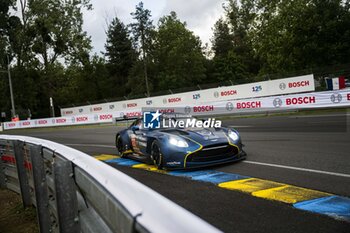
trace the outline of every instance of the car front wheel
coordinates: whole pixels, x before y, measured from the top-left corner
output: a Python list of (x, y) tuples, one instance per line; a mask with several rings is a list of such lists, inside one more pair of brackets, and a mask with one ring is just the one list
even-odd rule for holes
[(122, 135), (117, 135), (116, 140), (116, 147), (118, 151), (121, 156), (122, 158), (123, 156), (123, 151), (124, 153), (123, 146), (123, 142), (121, 136)]
[(153, 141), (151, 147), (151, 155), (155, 165), (158, 169), (162, 169), (163, 167), (163, 157), (161, 152), (159, 143), (157, 141)]

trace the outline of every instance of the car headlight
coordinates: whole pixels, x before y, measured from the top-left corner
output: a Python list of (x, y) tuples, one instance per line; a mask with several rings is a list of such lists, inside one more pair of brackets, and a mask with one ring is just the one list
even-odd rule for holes
[(233, 140), (233, 141), (237, 141), (239, 138), (239, 137), (238, 133), (235, 132), (231, 130), (229, 130), (228, 133), (229, 138)]
[(169, 138), (169, 143), (175, 146), (184, 148), (187, 147), (188, 147), (188, 143), (185, 140), (178, 137), (173, 137), (173, 136)]

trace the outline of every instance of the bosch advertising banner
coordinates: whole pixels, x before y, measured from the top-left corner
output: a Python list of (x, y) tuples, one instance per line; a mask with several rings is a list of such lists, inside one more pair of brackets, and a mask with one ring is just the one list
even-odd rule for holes
[[(159, 106), (161, 107), (148, 107), (142, 109), (158, 109), (162, 112), (177, 113), (181, 113), (200, 116), (200, 115), (204, 115), (208, 116), (212, 115), (229, 114), (233, 114), (245, 112), (262, 112), (278, 110), (299, 109), (314, 109), (321, 108), (344, 107), (350, 107), (350, 89), (344, 89), (344, 90), (320, 92), (275, 96), (256, 98), (210, 102), (203, 104), (185, 105), (173, 107)], [(59, 126), (80, 125), (89, 124), (112, 123), (115, 118), (131, 118), (143, 116), (142, 115), (141, 109), (126, 110), (124, 111), (116, 111), (112, 113), (108, 112), (96, 114), (88, 114), (73, 116), (20, 121), (16, 122), (7, 122), (3, 123), (4, 130), (24, 128), (50, 127)]]
[(172, 107), (192, 105), (202, 105), (208, 103), (229, 100), (233, 100), (249, 98), (262, 97), (277, 95), (282, 95), (294, 93), (310, 92), (315, 90), (314, 79), (313, 74), (300, 76), (297, 77), (266, 81), (247, 84), (221, 87), (195, 91), (168, 95), (153, 97), (129, 100), (107, 103), (69, 108), (61, 109), (61, 116), (71, 116), (85, 114), (89, 114), (122, 111), (127, 111), (144, 108), (145, 107)]

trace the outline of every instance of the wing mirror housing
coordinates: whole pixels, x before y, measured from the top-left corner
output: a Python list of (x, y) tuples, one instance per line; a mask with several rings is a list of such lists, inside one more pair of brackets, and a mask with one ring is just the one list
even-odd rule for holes
[(133, 132), (140, 130), (139, 126), (132, 126), (131, 129)]

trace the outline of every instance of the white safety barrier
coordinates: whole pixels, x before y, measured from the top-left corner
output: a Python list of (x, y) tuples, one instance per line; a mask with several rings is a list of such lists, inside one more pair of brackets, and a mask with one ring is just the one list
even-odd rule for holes
[[(192, 105), (181, 105), (173, 107), (162, 106), (152, 107), (148, 107), (151, 109), (160, 109), (166, 112), (174, 112), (195, 115), (214, 115), (236, 114), (254, 112), (281, 111), (295, 109), (313, 109), (322, 108), (345, 107), (350, 107), (350, 89), (336, 91), (316, 92), (300, 94), (266, 97), (213, 102), (204, 104)], [(121, 118), (125, 116), (129, 118), (141, 116), (141, 109), (134, 109), (136, 110), (122, 111), (117, 111), (109, 113), (103, 113), (74, 116), (21, 121), (17, 122), (5, 122), (3, 125), (5, 130), (25, 128), (50, 127), (59, 126), (80, 125), (89, 124), (112, 123), (114, 118)]]
[(253, 83), (238, 85), (221, 87), (194, 91), (174, 94), (161, 96), (113, 102), (61, 109), (61, 116), (70, 116), (87, 114), (112, 113), (116, 111), (124, 111), (137, 110), (146, 107), (170, 107), (206, 104), (204, 103), (232, 100), (236, 99), (253, 98), (268, 96), (315, 91), (314, 76), (312, 74), (308, 75), (282, 79), (265, 81)]
[(162, 196), (144, 185), (114, 168), (84, 153), (57, 143), (30, 137), (0, 135), (0, 186), (20, 193), (24, 206), (34, 205), (37, 209), (40, 232), (155, 232), (163, 233), (168, 232), (181, 233), (204, 232), (208, 233), (220, 231), (193, 214)]

